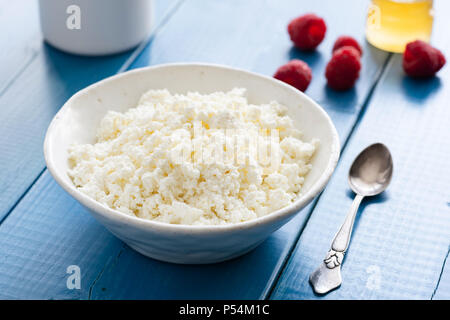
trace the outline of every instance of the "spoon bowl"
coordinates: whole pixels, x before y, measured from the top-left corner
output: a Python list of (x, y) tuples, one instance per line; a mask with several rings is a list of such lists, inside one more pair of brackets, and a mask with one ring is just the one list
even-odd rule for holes
[(391, 180), (393, 171), (393, 162), (392, 157), (387, 147), (381, 143), (376, 143), (369, 146), (360, 153), (355, 160), (352, 165), (349, 172), (349, 183), (351, 188), (354, 192), (363, 196), (374, 196), (384, 191), (388, 186)]

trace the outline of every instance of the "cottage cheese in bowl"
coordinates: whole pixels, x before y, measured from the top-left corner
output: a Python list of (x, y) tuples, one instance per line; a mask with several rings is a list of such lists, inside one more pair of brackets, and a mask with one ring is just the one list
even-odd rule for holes
[(289, 205), (302, 194), (302, 184), (311, 167), (311, 161), (320, 142), (316, 139), (303, 142), (301, 133), (287, 113), (287, 108), (275, 101), (259, 105), (250, 104), (245, 97), (245, 89), (237, 88), (227, 92), (174, 94), (166, 90), (150, 90), (142, 96), (137, 106), (125, 112), (109, 111), (99, 125), (96, 144), (72, 144), (69, 149), (69, 175), (75, 185), (81, 192), (113, 209), (144, 219), (174, 224), (195, 225), (218, 225), (233, 224), (258, 218)]

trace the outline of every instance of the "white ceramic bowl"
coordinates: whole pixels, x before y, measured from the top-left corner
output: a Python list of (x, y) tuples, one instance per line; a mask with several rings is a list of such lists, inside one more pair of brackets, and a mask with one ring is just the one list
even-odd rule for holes
[[(82, 90), (70, 98), (55, 116), (48, 129), (44, 145), (44, 152), (48, 169), (58, 183), (71, 195), (88, 209), (94, 217), (115, 235), (137, 251), (147, 256), (160, 260), (177, 263), (213, 263), (233, 258), (250, 251), (287, 222), (313, 199), (325, 186), (333, 172), (338, 160), (340, 151), (338, 134), (331, 120), (324, 110), (306, 95), (292, 87), (272, 78), (224, 66), (190, 63), (161, 65), (134, 70), (105, 79)], [(237, 224), (221, 226), (196, 226), (167, 224), (133, 217), (109, 208), (90, 198), (76, 189), (67, 173), (68, 168), (67, 151), (71, 143), (94, 143), (96, 130), (100, 121), (108, 110), (124, 111), (136, 105), (141, 95), (148, 90), (166, 88), (175, 93), (185, 93), (189, 91), (198, 91), (202, 93), (230, 90), (235, 87), (243, 87), (247, 89), (247, 96), (250, 103), (260, 104), (275, 100), (288, 107), (288, 113), (294, 120), (299, 129), (303, 131), (305, 139), (320, 138), (320, 146), (313, 159), (313, 168), (305, 180), (303, 189), (304, 194), (289, 206), (257, 219)]]

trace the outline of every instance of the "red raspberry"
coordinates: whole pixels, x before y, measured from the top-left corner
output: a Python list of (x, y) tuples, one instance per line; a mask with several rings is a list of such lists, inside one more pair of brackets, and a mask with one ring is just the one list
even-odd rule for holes
[(293, 86), (294, 87), (303, 92), (307, 89), (312, 77), (312, 73), (309, 67), (306, 62), (299, 60), (295, 59), (278, 68), (278, 69), (274, 75), (274, 79), (275, 78)]
[(325, 76), (326, 76), (328, 83), (330, 87), (336, 90), (345, 90), (350, 88), (354, 85), (356, 81), (359, 76), (359, 72), (361, 68), (360, 57), (359, 52), (354, 48), (349, 46), (345, 46), (337, 50), (336, 50), (328, 64), (327, 64)]
[(363, 52), (358, 42), (353, 37), (347, 36), (340, 36), (335, 42), (332, 51), (333, 53), (338, 49), (344, 46), (349, 46), (353, 47), (358, 51), (361, 57)]
[(405, 51), (403, 55), (403, 68), (406, 73), (410, 76), (415, 77), (428, 77), (432, 76), (443, 67), (446, 62), (446, 60), (442, 52), (425, 42), (420, 40), (416, 40), (407, 44)]
[(294, 42), (295, 46), (301, 49), (306, 50), (313, 50), (321, 43), (325, 36), (326, 30), (326, 25), (324, 20), (314, 14), (306, 14), (296, 18), (291, 21), (288, 26), (288, 32), (292, 41)]

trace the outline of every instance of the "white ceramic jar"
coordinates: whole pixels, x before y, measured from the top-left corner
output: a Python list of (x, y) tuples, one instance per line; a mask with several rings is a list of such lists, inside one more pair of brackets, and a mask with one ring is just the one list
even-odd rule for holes
[(39, 7), (42, 32), (45, 40), (54, 47), (67, 52), (84, 55), (101, 55), (117, 53), (133, 48), (148, 37), (151, 30), (152, 20), (152, 0), (39, 0)]

